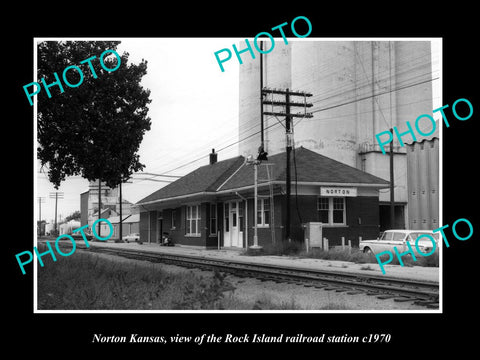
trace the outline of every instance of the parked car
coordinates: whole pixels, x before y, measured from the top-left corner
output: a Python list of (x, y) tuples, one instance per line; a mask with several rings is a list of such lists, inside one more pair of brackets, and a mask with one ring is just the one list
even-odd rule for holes
[(138, 242), (140, 240), (140, 236), (139, 233), (132, 233), (128, 235), (122, 237), (123, 241), (128, 243), (131, 242)]
[[(70, 234), (76, 242), (84, 241), (84, 240), (83, 236), (81, 232), (76, 232), (71, 234)], [(87, 241), (94, 240), (94, 238), (92, 234), (86, 233), (84, 231), (85, 238), (86, 236)]]
[[(435, 252), (437, 252), (439, 248), (439, 242), (440, 238), (439, 233), (433, 233), (433, 231), (427, 230), (386, 230), (381, 236), (381, 237), (374, 240), (362, 240), (359, 244), (360, 251), (367, 253), (373, 253), (374, 255), (388, 250), (393, 253), (395, 246), (400, 254), (408, 250), (406, 243), (408, 241), (415, 253), (418, 253), (415, 246), (416, 239), (423, 234), (430, 234), (435, 240), (436, 244), (436, 248)], [(425, 254), (430, 253), (433, 247), (432, 241), (427, 237), (423, 237), (418, 242), (418, 247), (421, 252)]]

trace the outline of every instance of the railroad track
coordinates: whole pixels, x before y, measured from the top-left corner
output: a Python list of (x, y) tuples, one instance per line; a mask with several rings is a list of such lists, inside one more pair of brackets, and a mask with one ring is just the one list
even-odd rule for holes
[(256, 278), (262, 281), (272, 281), (280, 283), (290, 283), (310, 287), (320, 288), (327, 291), (344, 292), (349, 295), (364, 294), (376, 297), (380, 299), (392, 299), (399, 302), (408, 302), (434, 309), (439, 309), (439, 288), (437, 283), (426, 282), (411, 280), (405, 280), (389, 277), (375, 275), (355, 274), (340, 272), (300, 268), (287, 268), (276, 265), (247, 263), (233, 260), (208, 258), (168, 253), (155, 253), (146, 251), (116, 248), (92, 247), (88, 249), (80, 247), (76, 249), (109, 254), (137, 260), (141, 260), (159, 263), (163, 263), (192, 268), (198, 268), (204, 270), (215, 270), (231, 274), (237, 277), (243, 277)]

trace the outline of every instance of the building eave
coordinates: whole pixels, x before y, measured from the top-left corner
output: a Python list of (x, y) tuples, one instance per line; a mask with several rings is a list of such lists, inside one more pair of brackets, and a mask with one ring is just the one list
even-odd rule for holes
[(145, 202), (139, 202), (134, 205), (142, 206), (157, 204), (166, 202), (180, 200), (188, 198), (198, 197), (211, 195), (215, 195), (217, 193), (213, 192), (197, 192), (199, 193), (194, 193), (190, 194), (180, 195), (172, 197), (158, 199)]
[[(308, 186), (340, 186), (361, 187), (384, 188), (388, 188), (390, 184), (370, 183), (349, 183), (327, 182), (302, 182), (298, 181), (296, 185)], [(214, 194), (226, 194), (249, 190), (254, 189), (254, 184), (250, 185), (218, 191)], [(272, 181), (271, 184), (274, 185), (285, 185), (285, 181)], [(270, 185), (270, 182), (262, 182), (257, 185), (257, 187), (261, 187)], [(291, 186), (296, 184), (293, 180)]]

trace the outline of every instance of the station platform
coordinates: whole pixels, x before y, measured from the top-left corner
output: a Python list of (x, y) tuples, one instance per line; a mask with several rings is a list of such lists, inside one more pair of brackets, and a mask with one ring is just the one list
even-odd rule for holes
[(337, 272), (380, 276), (421, 281), (426, 281), (434, 283), (439, 283), (441, 272), (438, 267), (407, 266), (393, 265), (384, 265), (386, 275), (382, 274), (380, 267), (377, 263), (356, 263), (345, 261), (329, 260), (290, 256), (260, 255), (245, 255), (245, 249), (227, 248), (229, 249), (211, 249), (188, 247), (178, 245), (169, 247), (156, 244), (145, 243), (141, 244), (137, 243), (119, 243), (111, 242), (91, 241), (89, 246), (96, 247), (120, 248), (157, 253), (166, 253), (193, 256), (203, 258), (222, 259), (245, 263), (274, 265), (289, 268), (298, 268)]

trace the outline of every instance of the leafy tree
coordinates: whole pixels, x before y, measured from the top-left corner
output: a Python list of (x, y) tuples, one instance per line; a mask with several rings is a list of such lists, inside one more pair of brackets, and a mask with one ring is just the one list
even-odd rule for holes
[(71, 220), (79, 220), (81, 219), (81, 215), (80, 211), (77, 210), (72, 213), (65, 218), (65, 222), (67, 222)]
[[(67, 176), (80, 175), (90, 181), (99, 179), (112, 189), (128, 178), (131, 174), (144, 168), (137, 153), (145, 131), (150, 129), (151, 122), (147, 115), (150, 91), (140, 86), (140, 81), (147, 71), (147, 61), (143, 60), (138, 64), (128, 64), (129, 53), (122, 53), (119, 69), (108, 72), (101, 66), (100, 57), (105, 50), (116, 50), (120, 41), (45, 41), (38, 44), (38, 84), (43, 77), (47, 85), (55, 82), (54, 72), (61, 81), (65, 92), (55, 85), (49, 87), (51, 98), (47, 97), (47, 92), (43, 86), (37, 98), (38, 108), (38, 154), (42, 167), (48, 163), (48, 177), (57, 189)], [(65, 68), (74, 64), (81, 69), (84, 77), (82, 83), (79, 72), (72, 68), (64, 74), (70, 84), (81, 83), (76, 87), (70, 87), (66, 85), (62, 76)], [(114, 69), (118, 63), (115, 54), (107, 53), (104, 58), (105, 68)], [(81, 61), (93, 57), (91, 64), (97, 77), (95, 78), (88, 62), (81, 65)]]

